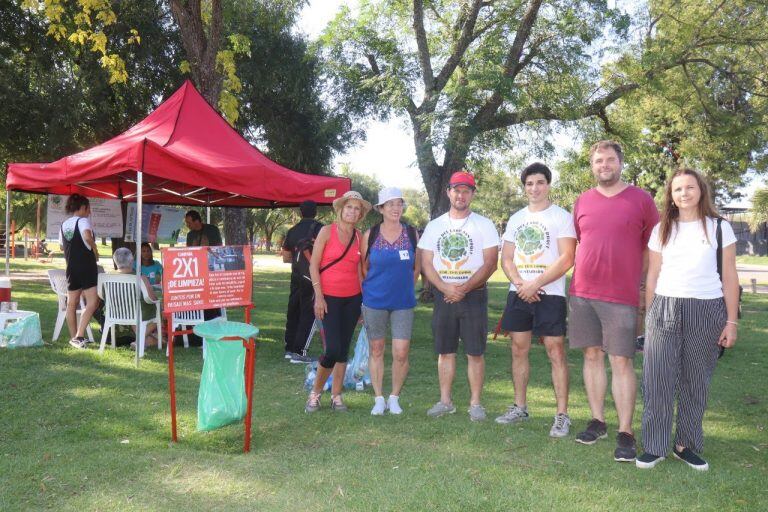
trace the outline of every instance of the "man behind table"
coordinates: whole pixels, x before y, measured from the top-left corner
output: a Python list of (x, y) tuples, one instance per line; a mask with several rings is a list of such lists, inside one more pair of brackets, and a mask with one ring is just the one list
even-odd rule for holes
[[(214, 246), (223, 246), (221, 234), (217, 226), (203, 223), (199, 212), (190, 209), (185, 216), (185, 223), (189, 229), (186, 242), (187, 247)], [(204, 310), (204, 319), (209, 320), (221, 316), (221, 310), (218, 308)], [(197, 346), (202, 344), (202, 340), (196, 334), (190, 334), (190, 343)]]
[(203, 223), (199, 212), (190, 209), (185, 216), (185, 222), (189, 230), (186, 243), (187, 247), (212, 246), (222, 246), (222, 236), (217, 226)]

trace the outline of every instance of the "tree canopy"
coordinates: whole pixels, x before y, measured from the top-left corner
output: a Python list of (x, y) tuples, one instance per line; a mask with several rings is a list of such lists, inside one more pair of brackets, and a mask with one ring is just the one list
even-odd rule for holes
[[(671, 72), (684, 74), (692, 83), (719, 91), (717, 101), (738, 110), (745, 95), (765, 95), (764, 75), (757, 72), (766, 55), (766, 3), (758, 1), (740, 0), (734, 2), (650, 0), (643, 10), (631, 16), (601, 0), (385, 0), (377, 2), (363, 0), (357, 13), (343, 7), (323, 37), (332, 72), (349, 101), (365, 107), (366, 115), (405, 115), (411, 122), (417, 163), (429, 195), (432, 217), (448, 209), (444, 191), (451, 172), (464, 167), (473, 156), (507, 150), (525, 143), (546, 148), (545, 137), (554, 122), (570, 122), (585, 119), (608, 119), (611, 106), (620, 98), (667, 82)], [(702, 116), (712, 114), (701, 101)]]

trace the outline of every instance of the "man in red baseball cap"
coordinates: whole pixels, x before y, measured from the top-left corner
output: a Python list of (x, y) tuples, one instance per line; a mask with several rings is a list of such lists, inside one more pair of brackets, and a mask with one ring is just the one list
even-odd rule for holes
[(451, 177), (449, 183), (449, 188), (453, 188), (460, 185), (464, 185), (471, 188), (472, 190), (476, 190), (476, 185), (474, 177), (472, 174), (465, 170), (459, 170), (461, 171), (454, 172)]
[(467, 370), (470, 387), (470, 399), (469, 416), (472, 421), (483, 421), (487, 416), (480, 401), (483, 386), (485, 366), (484, 355), (487, 337), (487, 314), (488, 294), (486, 283), (497, 267), (499, 238), (495, 226), (489, 219), (471, 211), (470, 206), (476, 190), (474, 177), (466, 171), (458, 171), (451, 176), (447, 191), (451, 210), (427, 224), (417, 247), (422, 250), (421, 261), (424, 274), (433, 286), (435, 298), (432, 323), (435, 351), (438, 355), (438, 371), (441, 399), (426, 413), (433, 418), (456, 412), (452, 397), (452, 385), (454, 380), (459, 339), (463, 344), (468, 360)]

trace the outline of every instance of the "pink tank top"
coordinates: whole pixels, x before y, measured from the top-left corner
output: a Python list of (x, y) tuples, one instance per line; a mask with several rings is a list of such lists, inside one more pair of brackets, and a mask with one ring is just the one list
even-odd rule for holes
[[(361, 293), (361, 288), (358, 271), (359, 263), (361, 258), (360, 249), (360, 238), (356, 229), (353, 235), (355, 239), (346, 255), (339, 261), (321, 273), (320, 278), (323, 295), (337, 297), (351, 297)], [(332, 223), (329, 239), (324, 248), (320, 264), (320, 269), (335, 260), (344, 252), (346, 245), (339, 240), (336, 223)]]

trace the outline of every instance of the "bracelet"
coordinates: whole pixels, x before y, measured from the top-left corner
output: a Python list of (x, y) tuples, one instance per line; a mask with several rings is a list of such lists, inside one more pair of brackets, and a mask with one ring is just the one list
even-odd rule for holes
[(735, 325), (739, 325), (739, 322), (734, 321), (726, 320), (726, 323), (729, 323)]
[(312, 286), (316, 286), (320, 284), (319, 280), (318, 282), (312, 282)]

